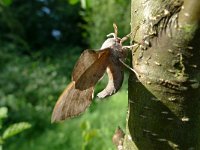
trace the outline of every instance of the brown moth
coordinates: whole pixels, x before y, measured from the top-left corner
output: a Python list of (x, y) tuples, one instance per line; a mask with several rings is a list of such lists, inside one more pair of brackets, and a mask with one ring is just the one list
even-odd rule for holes
[(122, 84), (124, 76), (123, 68), (125, 56), (125, 49), (130, 48), (134, 46), (122, 46), (123, 41), (125, 41), (128, 36), (121, 38), (117, 37), (117, 26), (113, 23), (114, 30), (115, 32), (108, 35), (109, 36), (113, 36), (112, 38), (108, 38), (103, 44), (99, 51), (91, 50), (86, 50), (82, 53), (77, 62), (73, 70), (72, 75), (72, 81), (67, 87), (61, 95), (58, 100), (54, 108), (52, 115), (51, 121), (56, 122), (70, 118), (78, 115), (85, 111), (87, 107), (91, 104), (93, 98), (94, 88), (96, 84), (103, 76), (106, 71), (107, 71), (109, 81), (105, 89), (96, 95), (100, 98), (103, 98), (112, 95), (117, 92), (120, 88)]

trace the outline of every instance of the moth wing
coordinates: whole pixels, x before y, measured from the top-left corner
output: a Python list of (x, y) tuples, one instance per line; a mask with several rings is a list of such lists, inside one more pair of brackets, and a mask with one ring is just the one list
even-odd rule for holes
[(110, 59), (110, 62), (107, 69), (108, 79), (108, 83), (105, 89), (98, 93), (97, 96), (97, 97), (102, 98), (106, 98), (104, 97), (110, 96), (116, 93), (121, 87), (123, 82), (124, 76), (123, 68), (122, 64), (117, 60), (115, 59)]
[(94, 87), (89, 88), (85, 90), (83, 90), (75, 89), (75, 82), (72, 81), (66, 88), (59, 98), (54, 108), (52, 115), (51, 122), (58, 122), (72, 117), (77, 116), (86, 110), (87, 107), (91, 104), (93, 96), (94, 91)]
[(98, 81), (104, 74), (109, 63), (110, 52), (110, 48), (106, 48), (106, 49), (98, 51), (99, 55), (97, 60), (89, 67), (85, 71), (76, 82), (75, 84), (75, 88), (82, 90), (92, 87), (96, 86), (95, 85)]
[(84, 72), (98, 59), (98, 55), (99, 55), (96, 51), (92, 50), (85, 50), (81, 55), (75, 65), (72, 73), (72, 79), (73, 81), (77, 81)]

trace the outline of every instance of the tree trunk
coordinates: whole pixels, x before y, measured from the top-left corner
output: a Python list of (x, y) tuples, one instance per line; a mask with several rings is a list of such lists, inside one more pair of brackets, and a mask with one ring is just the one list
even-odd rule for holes
[(129, 110), (126, 135), (124, 142), (124, 149), (127, 150), (179, 150), (200, 150), (200, 90), (199, 86), (200, 76), (200, 28), (199, 24), (200, 18), (200, 0), (185, 0), (184, 2), (180, 0), (132, 0), (131, 9), (131, 21), (132, 39), (140, 43), (139, 47), (132, 50), (133, 67), (139, 75), (136, 77), (132, 74), (129, 79)]

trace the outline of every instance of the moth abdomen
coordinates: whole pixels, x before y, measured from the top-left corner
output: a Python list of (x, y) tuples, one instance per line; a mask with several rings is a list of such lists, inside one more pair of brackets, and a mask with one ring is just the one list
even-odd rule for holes
[(97, 96), (97, 97), (102, 98), (104, 98), (112, 95), (116, 93), (121, 87), (123, 82), (124, 76), (124, 74), (122, 66), (119, 61), (117, 63), (112, 60), (111, 60), (107, 68), (108, 79), (108, 83), (105, 89), (98, 93)]

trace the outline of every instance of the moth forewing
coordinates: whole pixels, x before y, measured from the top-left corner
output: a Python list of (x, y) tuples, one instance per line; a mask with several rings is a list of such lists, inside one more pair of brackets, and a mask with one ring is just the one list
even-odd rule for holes
[(92, 50), (85, 50), (81, 55), (75, 65), (72, 73), (72, 79), (73, 81), (77, 81), (84, 72), (98, 59), (98, 55), (96, 51)]
[(75, 88), (78, 89), (82, 90), (95, 86), (95, 85), (104, 74), (109, 63), (110, 55), (110, 48), (107, 48), (107, 49), (99, 51), (96, 52), (99, 54), (100, 54), (98, 59), (84, 72), (76, 82), (75, 84)]
[(102, 51), (89, 50), (85, 50), (81, 55), (75, 65), (72, 73), (72, 80), (76, 82), (87, 69), (105, 53), (107, 53), (108, 49), (107, 48), (105, 49), (100, 50)]
[(51, 122), (58, 122), (72, 117), (77, 116), (86, 110), (86, 109), (91, 103), (93, 98), (94, 88), (95, 87), (91, 87), (85, 90), (83, 90), (75, 89), (75, 82), (72, 81), (66, 88), (59, 98), (54, 108), (52, 115)]

